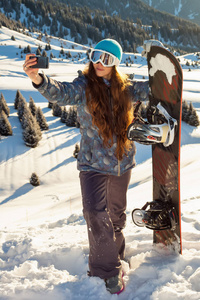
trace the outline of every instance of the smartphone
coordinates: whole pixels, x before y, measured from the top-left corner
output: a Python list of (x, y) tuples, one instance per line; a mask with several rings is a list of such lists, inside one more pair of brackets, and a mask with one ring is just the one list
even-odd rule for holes
[(30, 56), (29, 59), (33, 58), (37, 58), (37, 64), (32, 66), (31, 68), (39, 68), (37, 69), (41, 68), (45, 69), (49, 68), (49, 57), (37, 56)]

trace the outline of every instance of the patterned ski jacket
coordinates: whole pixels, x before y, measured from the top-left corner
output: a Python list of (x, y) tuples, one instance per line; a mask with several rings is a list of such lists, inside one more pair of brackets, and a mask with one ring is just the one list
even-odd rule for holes
[[(52, 79), (43, 74), (43, 83), (39, 86), (33, 85), (50, 103), (57, 103), (61, 106), (70, 105), (77, 105), (77, 119), (80, 124), (81, 141), (80, 142), (80, 151), (77, 160), (77, 168), (81, 171), (97, 171), (106, 174), (117, 175), (121, 175), (135, 166), (135, 157), (136, 149), (133, 142), (130, 150), (126, 156), (125, 154), (120, 162), (115, 156), (116, 144), (116, 137), (113, 138), (114, 142), (111, 148), (104, 147), (102, 138), (99, 136), (98, 129), (92, 125), (92, 117), (89, 112), (86, 103), (86, 97), (85, 92), (87, 81), (84, 75), (77, 77), (72, 83), (64, 82), (59, 82)], [(132, 81), (132, 85), (130, 87), (130, 91), (133, 102), (140, 100), (144, 101), (148, 99), (149, 86), (147, 82)], [(105, 84), (109, 85), (109, 83), (105, 79)]]

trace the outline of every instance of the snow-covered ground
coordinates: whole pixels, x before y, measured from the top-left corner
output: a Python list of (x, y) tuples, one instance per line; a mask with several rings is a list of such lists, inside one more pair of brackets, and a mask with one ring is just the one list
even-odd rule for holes
[[(200, 299), (200, 192), (199, 185), (200, 163), (200, 128), (195, 128), (183, 123), (182, 128), (181, 169), (181, 184), (183, 255), (175, 255), (157, 250), (152, 247), (152, 231), (134, 226), (131, 220), (131, 212), (133, 208), (141, 207), (144, 202), (151, 199), (152, 190), (151, 169), (151, 147), (137, 144), (137, 166), (132, 172), (132, 178), (128, 192), (127, 225), (125, 230), (126, 244), (126, 259), (130, 261), (130, 266), (124, 262), (126, 289), (120, 296), (111, 295), (106, 291), (103, 280), (96, 278), (87, 277), (89, 249), (88, 245), (86, 224), (83, 217), (79, 181), (79, 174), (76, 168), (76, 161), (73, 157), (74, 146), (80, 139), (79, 129), (70, 128), (61, 123), (59, 118), (53, 117), (45, 99), (33, 89), (32, 85), (22, 68), (23, 60), (20, 53), (19, 44), (23, 48), (29, 44), (34, 52), (40, 42), (34, 38), (25, 36), (2, 27), (0, 31), (0, 90), (3, 94), (10, 108), (10, 115), (9, 120), (13, 129), (13, 136), (3, 137), (0, 141), (0, 300), (47, 300), (81, 300), (92, 299), (155, 300)], [(25, 146), (22, 137), (22, 130), (13, 103), (18, 88), (28, 102), (31, 95), (37, 106), (41, 107), (49, 125), (49, 131), (43, 132), (43, 137), (38, 147), (34, 149)], [(70, 50), (74, 55), (83, 50), (82, 60), (76, 59), (59, 61), (60, 41), (57, 39), (51, 41), (52, 51), (57, 58), (50, 62), (50, 68), (44, 72), (59, 80), (72, 81), (77, 75), (77, 71), (84, 68), (86, 62), (85, 51), (81, 46)], [(184, 89), (183, 98), (188, 101), (192, 101), (200, 116), (200, 69), (195, 68), (188, 72), (189, 68), (185, 66), (187, 59), (196, 60), (196, 54), (180, 58), (184, 73)], [(144, 58), (130, 54), (136, 63), (130, 67), (126, 67), (124, 63), (120, 64), (120, 69), (129, 74), (134, 73), (136, 79), (147, 78), (147, 69)], [(32, 172), (36, 172), (40, 179), (41, 185), (34, 188), (29, 182)], [(63, 49), (67, 51), (70, 44), (66, 42)], [(123, 62), (127, 58), (129, 54), (124, 54)], [(11, 40), (11, 35), (15, 36), (16, 41)]]

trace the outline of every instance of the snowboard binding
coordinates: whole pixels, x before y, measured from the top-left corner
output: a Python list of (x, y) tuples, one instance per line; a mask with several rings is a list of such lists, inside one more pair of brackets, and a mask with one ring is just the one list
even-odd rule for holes
[(155, 105), (150, 106), (147, 110), (147, 121), (144, 120), (138, 113), (141, 102), (137, 102), (135, 107), (134, 116), (134, 120), (129, 126), (127, 132), (127, 136), (129, 140), (138, 142), (142, 144), (149, 145), (158, 143), (162, 143), (166, 147), (170, 146), (173, 143), (176, 131), (177, 125), (178, 125), (177, 120), (171, 117), (163, 106), (159, 102), (157, 106)]
[[(148, 202), (141, 208), (143, 209), (134, 209), (132, 212), (132, 219), (135, 224), (136, 225), (140, 227), (145, 227), (144, 226), (149, 229), (156, 230), (164, 230), (171, 229), (173, 232), (176, 228), (177, 222), (177, 214), (175, 208), (171, 203), (158, 200), (154, 200), (156, 201)], [(150, 208), (147, 210), (148, 206)]]

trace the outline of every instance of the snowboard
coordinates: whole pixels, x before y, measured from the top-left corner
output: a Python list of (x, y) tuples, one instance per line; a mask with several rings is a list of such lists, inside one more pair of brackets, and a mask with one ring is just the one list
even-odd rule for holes
[[(142, 226), (144, 225), (148, 228), (153, 229), (153, 242), (155, 246), (159, 244), (165, 248), (170, 248), (178, 253), (182, 253), (181, 226), (180, 186), (180, 151), (181, 129), (182, 103), (182, 90), (183, 80), (182, 69), (178, 61), (173, 54), (163, 47), (157, 46), (151, 46), (150, 50), (147, 54), (150, 93), (149, 96), (149, 107), (158, 107), (160, 104), (175, 121), (176, 127), (173, 138), (170, 145), (165, 145), (162, 143), (152, 143), (152, 165), (153, 187), (153, 198), (151, 202), (147, 202), (145, 206), (139, 210), (134, 210), (132, 214), (133, 220), (138, 217), (142, 219), (135, 225)], [(155, 118), (151, 118), (151, 108), (147, 116), (148, 120), (151, 120), (152, 124), (158, 124)]]

